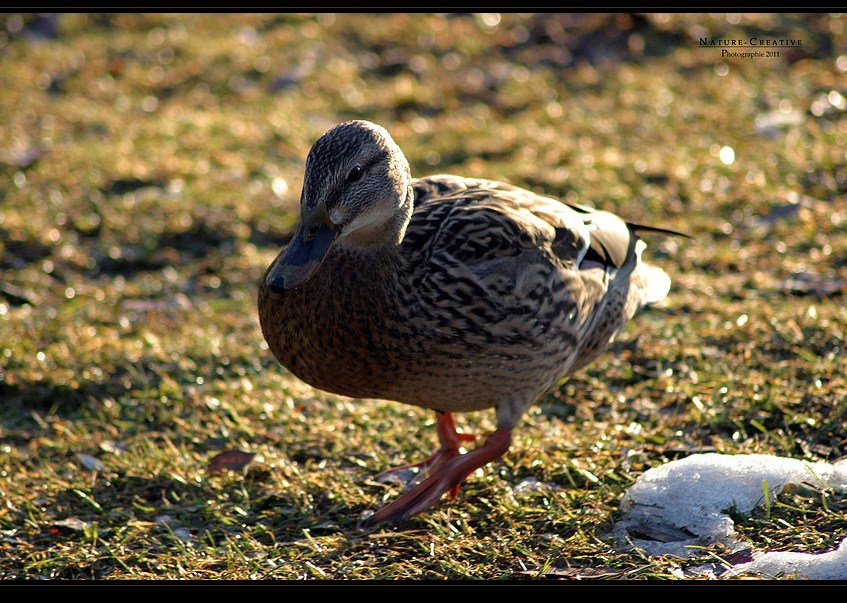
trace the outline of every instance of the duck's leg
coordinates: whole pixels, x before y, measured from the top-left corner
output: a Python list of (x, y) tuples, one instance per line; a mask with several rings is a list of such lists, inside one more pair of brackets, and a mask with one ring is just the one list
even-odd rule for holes
[(437, 468), (431, 471), (429, 477), (362, 522), (363, 528), (373, 527), (382, 522), (401, 523), (436, 503), (445, 492), (451, 491), (459, 486), (470, 473), (501, 457), (510, 448), (512, 428), (499, 428), (489, 436), (483, 444), (476, 449), (441, 462)]
[[(395, 475), (412, 468), (419, 468), (419, 473), (411, 483), (419, 481), (434, 471), (437, 471), (440, 465), (459, 455), (460, 442), (476, 440), (476, 435), (457, 432), (455, 420), (452, 413), (448, 412), (437, 411), (437, 429), (440, 445), (439, 449), (433, 454), (420, 462), (407, 464), (383, 471), (374, 478), (378, 481), (386, 481)], [(458, 493), (459, 485), (457, 484), (451, 491), (451, 498)]]

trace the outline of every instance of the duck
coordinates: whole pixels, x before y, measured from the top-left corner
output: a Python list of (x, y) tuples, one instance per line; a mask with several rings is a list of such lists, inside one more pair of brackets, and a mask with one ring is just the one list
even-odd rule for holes
[[(439, 448), (426, 459), (384, 471), (377, 476), (383, 480), (413, 473), (405, 492), (358, 523), (362, 528), (400, 524), (436, 505), (445, 493), (454, 499), (467, 476), (507, 454), (520, 418), (564, 380), (600, 356), (635, 314), (667, 297), (672, 282), (665, 270), (641, 260), (646, 244), (639, 234), (681, 235), (676, 231), (629, 222), (614, 213), (547, 196), (501, 181), (444, 174), (415, 178), (404, 153), (384, 127), (366, 120), (350, 120), (334, 126), (317, 139), (306, 158), (300, 205), (300, 222), (293, 237), (268, 266), (258, 286), (258, 314), (262, 335), (275, 359), (292, 375), (317, 389), (354, 399), (383, 399), (434, 411)], [(497, 427), (475, 448), (462, 448), (477, 437), (458, 430), (454, 415), (493, 409)]]

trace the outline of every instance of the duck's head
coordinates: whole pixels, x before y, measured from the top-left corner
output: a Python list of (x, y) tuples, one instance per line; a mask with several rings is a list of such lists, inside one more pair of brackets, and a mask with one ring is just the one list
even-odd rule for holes
[(343, 123), (332, 128), (315, 143), (307, 158), (301, 200), (301, 220), (297, 232), (284, 252), (276, 260), (267, 274), (266, 281), (271, 290), (279, 293), (301, 285), (313, 276), (332, 247), (343, 246), (365, 250), (385, 246), (397, 245), (401, 241), (412, 210), (413, 198), (409, 165), (401, 150), (384, 128), (367, 121), (357, 120)]

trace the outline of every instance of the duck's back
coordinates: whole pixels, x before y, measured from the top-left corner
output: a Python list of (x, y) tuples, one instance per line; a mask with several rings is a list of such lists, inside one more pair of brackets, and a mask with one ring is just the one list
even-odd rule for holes
[[(406, 276), (411, 278), (416, 297), (430, 300), (452, 295), (460, 308), (474, 307), (477, 301), (489, 301), (492, 309), (509, 306), (535, 318), (548, 311), (563, 315), (571, 315), (582, 340), (608, 302), (610, 292), (626, 293), (627, 307), (620, 322), (626, 322), (640, 306), (662, 300), (668, 291), (671, 282), (664, 272), (641, 261), (641, 253), (646, 244), (637, 237), (640, 230), (676, 234), (666, 230), (629, 223), (614, 214), (540, 195), (524, 189), (496, 181), (440, 175), (414, 180), (415, 208), (400, 250), (407, 263)], [(425, 293), (418, 288), (424, 283), (431, 286)]]
[(404, 260), (401, 288), (405, 293), (408, 323), (416, 325), (416, 332), (426, 332), (424, 357), (433, 359), (456, 381), (460, 375), (479, 379), (480, 390), (494, 383), (503, 385), (502, 395), (538, 397), (570, 373), (597, 357), (639, 308), (664, 297), (671, 283), (665, 273), (639, 260), (644, 243), (637, 238), (636, 228), (612, 214), (566, 203), (500, 182), (443, 175), (415, 180), (415, 209), (399, 251)]

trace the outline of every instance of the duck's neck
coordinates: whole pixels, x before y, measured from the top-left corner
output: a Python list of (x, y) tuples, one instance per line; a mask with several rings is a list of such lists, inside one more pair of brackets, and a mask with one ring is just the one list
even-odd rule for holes
[(383, 250), (396, 248), (402, 241), (414, 207), (414, 191), (410, 185), (404, 198), (387, 220), (371, 223), (343, 236), (336, 242), (336, 246), (357, 253), (367, 254), (372, 253), (380, 254)]
[[(316, 278), (324, 277), (330, 279), (325, 284), (325, 295), (331, 298), (347, 297), (351, 291), (361, 293), (366, 291), (368, 299), (364, 303), (365, 308), (379, 299), (379, 303), (384, 303), (391, 298), (392, 292), (397, 284), (397, 272), (400, 261), (399, 246), (393, 237), (374, 237), (367, 239), (363, 236), (355, 239), (347, 238), (340, 240), (335, 244)], [(345, 300), (342, 305), (359, 306), (359, 300), (353, 297)]]
[(378, 322), (383, 318), (380, 313), (396, 314), (401, 311), (398, 304), (405, 288), (401, 283), (401, 277), (403, 260), (400, 249), (413, 206), (409, 202), (407, 211), (399, 211), (377, 228), (360, 230), (337, 240), (324, 264), (315, 276), (315, 280), (323, 282), (315, 285), (321, 289), (319, 296), (337, 312), (363, 324)]

